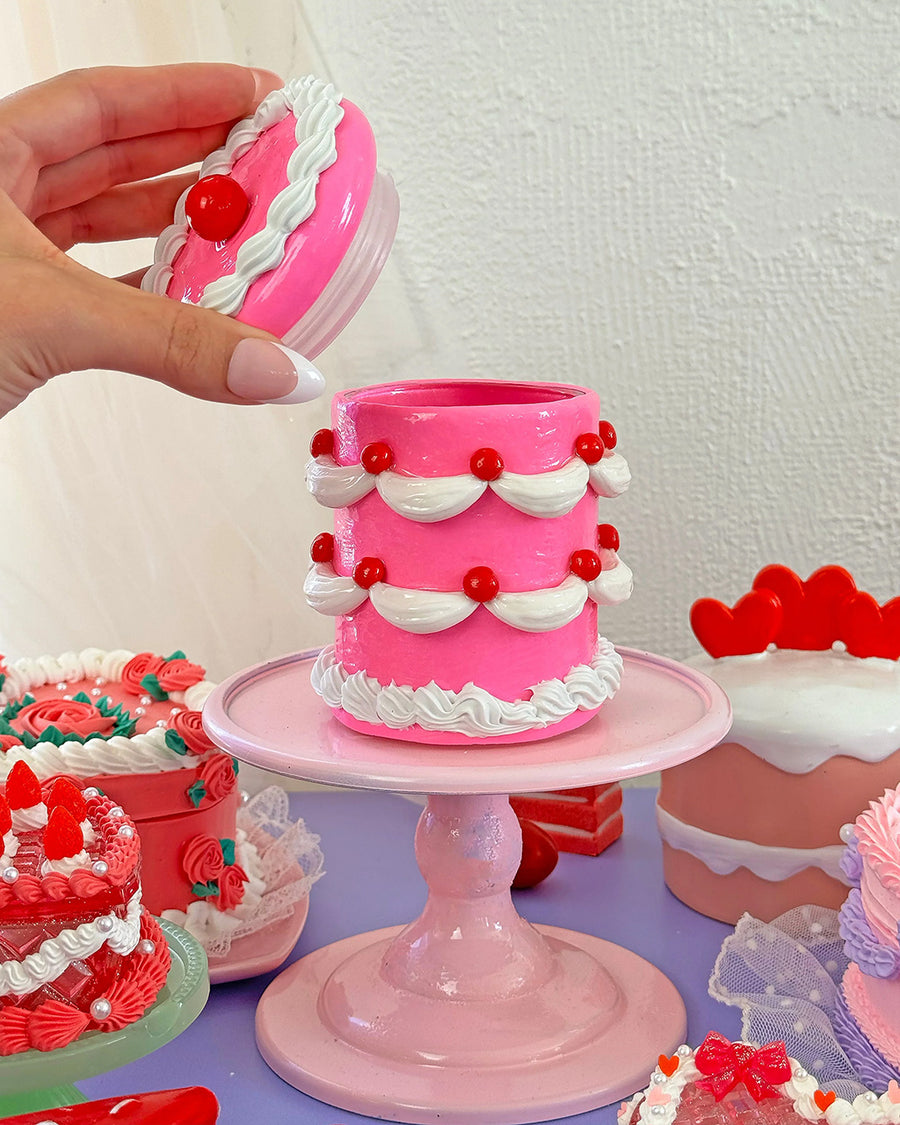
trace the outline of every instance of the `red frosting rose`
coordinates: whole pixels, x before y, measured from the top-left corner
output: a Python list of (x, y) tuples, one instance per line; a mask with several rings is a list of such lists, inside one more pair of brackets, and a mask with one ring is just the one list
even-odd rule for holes
[(182, 658), (176, 658), (163, 663), (156, 673), (160, 686), (165, 692), (182, 691), (203, 680), (205, 676), (205, 669)]
[(217, 748), (202, 727), (201, 712), (196, 710), (186, 710), (177, 712), (172, 721), (172, 728), (183, 740), (189, 752), (199, 755), (205, 754)]
[(182, 853), (182, 865), (190, 884), (205, 883), (217, 880), (224, 868), (224, 862), (221, 845), (218, 839), (206, 834), (200, 834), (185, 842)]
[(104, 716), (93, 704), (59, 698), (39, 701), (26, 706), (20, 710), (13, 720), (14, 726), (38, 738), (46, 728), (53, 726), (62, 733), (84, 737), (93, 734), (105, 734), (112, 730), (116, 722), (114, 717)]
[(0, 751), (6, 751), (10, 749), (14, 746), (22, 745), (21, 739), (11, 735), (2, 734), (0, 737)]
[(122, 672), (121, 681), (124, 689), (132, 694), (139, 695), (146, 693), (141, 684), (141, 680), (148, 674), (158, 675), (164, 664), (163, 658), (149, 652), (144, 652), (136, 655), (126, 664)]
[(245, 891), (245, 887), (248, 877), (242, 868), (238, 865), (233, 865), (224, 868), (218, 878), (219, 891), (218, 904), (220, 910), (231, 910), (243, 901)]
[(205, 795), (209, 800), (217, 801), (225, 797), (235, 789), (237, 783), (234, 766), (230, 757), (223, 753), (216, 753), (205, 760), (200, 769), (199, 776), (204, 784)]

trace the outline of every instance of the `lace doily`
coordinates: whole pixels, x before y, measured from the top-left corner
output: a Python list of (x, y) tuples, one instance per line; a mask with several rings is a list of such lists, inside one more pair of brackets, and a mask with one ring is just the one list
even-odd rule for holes
[(841, 980), (849, 962), (839, 928), (839, 912), (810, 905), (795, 908), (767, 924), (745, 913), (721, 948), (709, 982), (709, 996), (742, 1011), (742, 1039), (755, 1045), (783, 1039), (789, 1055), (799, 1061), (821, 1084), (849, 1101), (867, 1089), (883, 1092), (899, 1075), (871, 1044), (848, 1012), (841, 990)]
[(312, 886), (324, 873), (324, 857), (319, 845), (320, 838), (309, 831), (302, 819), (291, 821), (287, 793), (279, 786), (270, 786), (249, 799), (238, 810), (235, 840), (236, 860), (248, 876), (242, 903), (228, 911), (220, 911), (207, 901), (200, 900), (190, 903), (186, 912), (168, 910), (161, 916), (185, 929), (202, 944), (210, 958), (227, 956), (233, 942), (257, 932), (290, 915), (297, 902), (308, 895)]

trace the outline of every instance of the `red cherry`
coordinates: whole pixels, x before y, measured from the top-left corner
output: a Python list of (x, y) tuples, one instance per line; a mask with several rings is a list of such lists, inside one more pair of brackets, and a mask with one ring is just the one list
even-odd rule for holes
[(488, 482), (497, 479), (502, 473), (504, 469), (504, 464), (500, 455), (494, 448), (484, 447), (473, 453), (470, 459), (470, 470), (476, 478)]
[(384, 563), (381, 559), (374, 557), (364, 557), (356, 566), (353, 573), (354, 582), (363, 589), (370, 589), (375, 583), (384, 581), (386, 577), (386, 568)]
[(389, 469), (393, 463), (393, 452), (387, 444), (382, 442), (373, 442), (364, 447), (361, 454), (361, 462), (366, 471), (372, 474), (379, 474)]
[(61, 805), (51, 810), (44, 836), (44, 851), (47, 859), (57, 860), (73, 856), (84, 848), (84, 840), (82, 830), (70, 811)]
[(315, 432), (310, 443), (310, 452), (313, 457), (326, 456), (333, 456), (334, 450), (334, 432), (326, 427)]
[(12, 767), (8, 775), (6, 785), (6, 798), (11, 809), (17, 809), (28, 808), (42, 801), (40, 784), (36, 776), (29, 766), (23, 761), (19, 759)]
[(313, 541), (311, 545), (310, 553), (312, 561), (316, 563), (324, 563), (331, 562), (334, 556), (334, 538), (332, 534), (327, 532), (322, 532)]
[(12, 825), (11, 811), (5, 798), (0, 793), (0, 838), (9, 831)]
[(87, 806), (81, 790), (70, 780), (64, 776), (56, 780), (45, 800), (48, 810), (58, 807), (64, 807), (71, 813), (75, 821), (79, 823), (87, 817)]
[(478, 566), (469, 570), (463, 578), (463, 590), (470, 599), (480, 603), (485, 603), (496, 597), (500, 590), (499, 582), (492, 569), (486, 566)]
[(590, 465), (597, 463), (602, 458), (604, 447), (599, 435), (591, 433), (580, 434), (575, 443), (575, 454)]
[(614, 449), (617, 443), (617, 437), (615, 429), (609, 421), (601, 421), (599, 424), (599, 435), (605, 448), (610, 450)]
[(599, 524), (597, 530), (597, 535), (598, 545), (602, 548), (617, 551), (619, 547), (620, 539), (616, 528), (611, 524)]
[(570, 572), (586, 581), (592, 581), (601, 573), (602, 567), (599, 557), (594, 551), (587, 549), (574, 551), (570, 560)]
[(512, 883), (512, 888), (521, 889), (535, 886), (548, 876), (556, 867), (559, 856), (558, 850), (553, 840), (547, 832), (534, 822), (520, 818), (519, 822), (522, 832), (522, 858), (517, 872)]
[(199, 237), (212, 242), (221, 242), (235, 234), (242, 224), (249, 208), (249, 200), (243, 188), (230, 176), (217, 174), (205, 177), (192, 186), (185, 201), (185, 210), (193, 230)]

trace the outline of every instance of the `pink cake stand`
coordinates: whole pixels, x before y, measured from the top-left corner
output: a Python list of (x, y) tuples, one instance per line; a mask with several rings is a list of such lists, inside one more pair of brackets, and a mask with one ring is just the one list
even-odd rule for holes
[(256, 1023), (258, 1047), (269, 1066), (287, 1082), (323, 1102), (373, 1117), (415, 1123), (502, 1125), (546, 1120), (595, 1109), (644, 1086), (660, 1052), (673, 1050), (686, 1037), (685, 1007), (671, 982), (651, 964), (629, 951), (589, 934), (525, 923), (513, 907), (509, 888), (521, 855), (521, 833), (506, 794), (614, 781), (686, 761), (717, 743), (730, 727), (730, 707), (722, 690), (704, 675), (658, 656), (623, 649), (626, 666), (620, 692), (589, 724), (553, 739), (521, 745), (434, 748), (362, 735), (340, 725), (308, 684), (314, 653), (301, 653), (252, 668), (222, 683), (206, 703), (204, 723), (213, 740), (239, 758), (276, 772), (337, 785), (430, 794), (416, 831), (416, 856), (430, 893), (423, 914), (410, 925), (361, 934), (324, 947), (301, 959), (277, 977), (259, 1001)]

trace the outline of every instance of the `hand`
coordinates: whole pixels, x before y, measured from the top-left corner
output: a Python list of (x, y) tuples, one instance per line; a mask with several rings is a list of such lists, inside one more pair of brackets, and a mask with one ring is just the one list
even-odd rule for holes
[(273, 341), (274, 337), (215, 312), (139, 291), (139, 275), (114, 281), (82, 266), (65, 254), (74, 244), (155, 236), (171, 221), (176, 201), (197, 173), (165, 174), (197, 161), (222, 144), (233, 122), (251, 113), (266, 94), (283, 83), (274, 73), (227, 64), (185, 64), (144, 68), (107, 67), (67, 73), (0, 100), (0, 417), (55, 374), (92, 367), (117, 369), (149, 377), (197, 397), (223, 402), (306, 401), (324, 390), (323, 378), (309, 362)]

